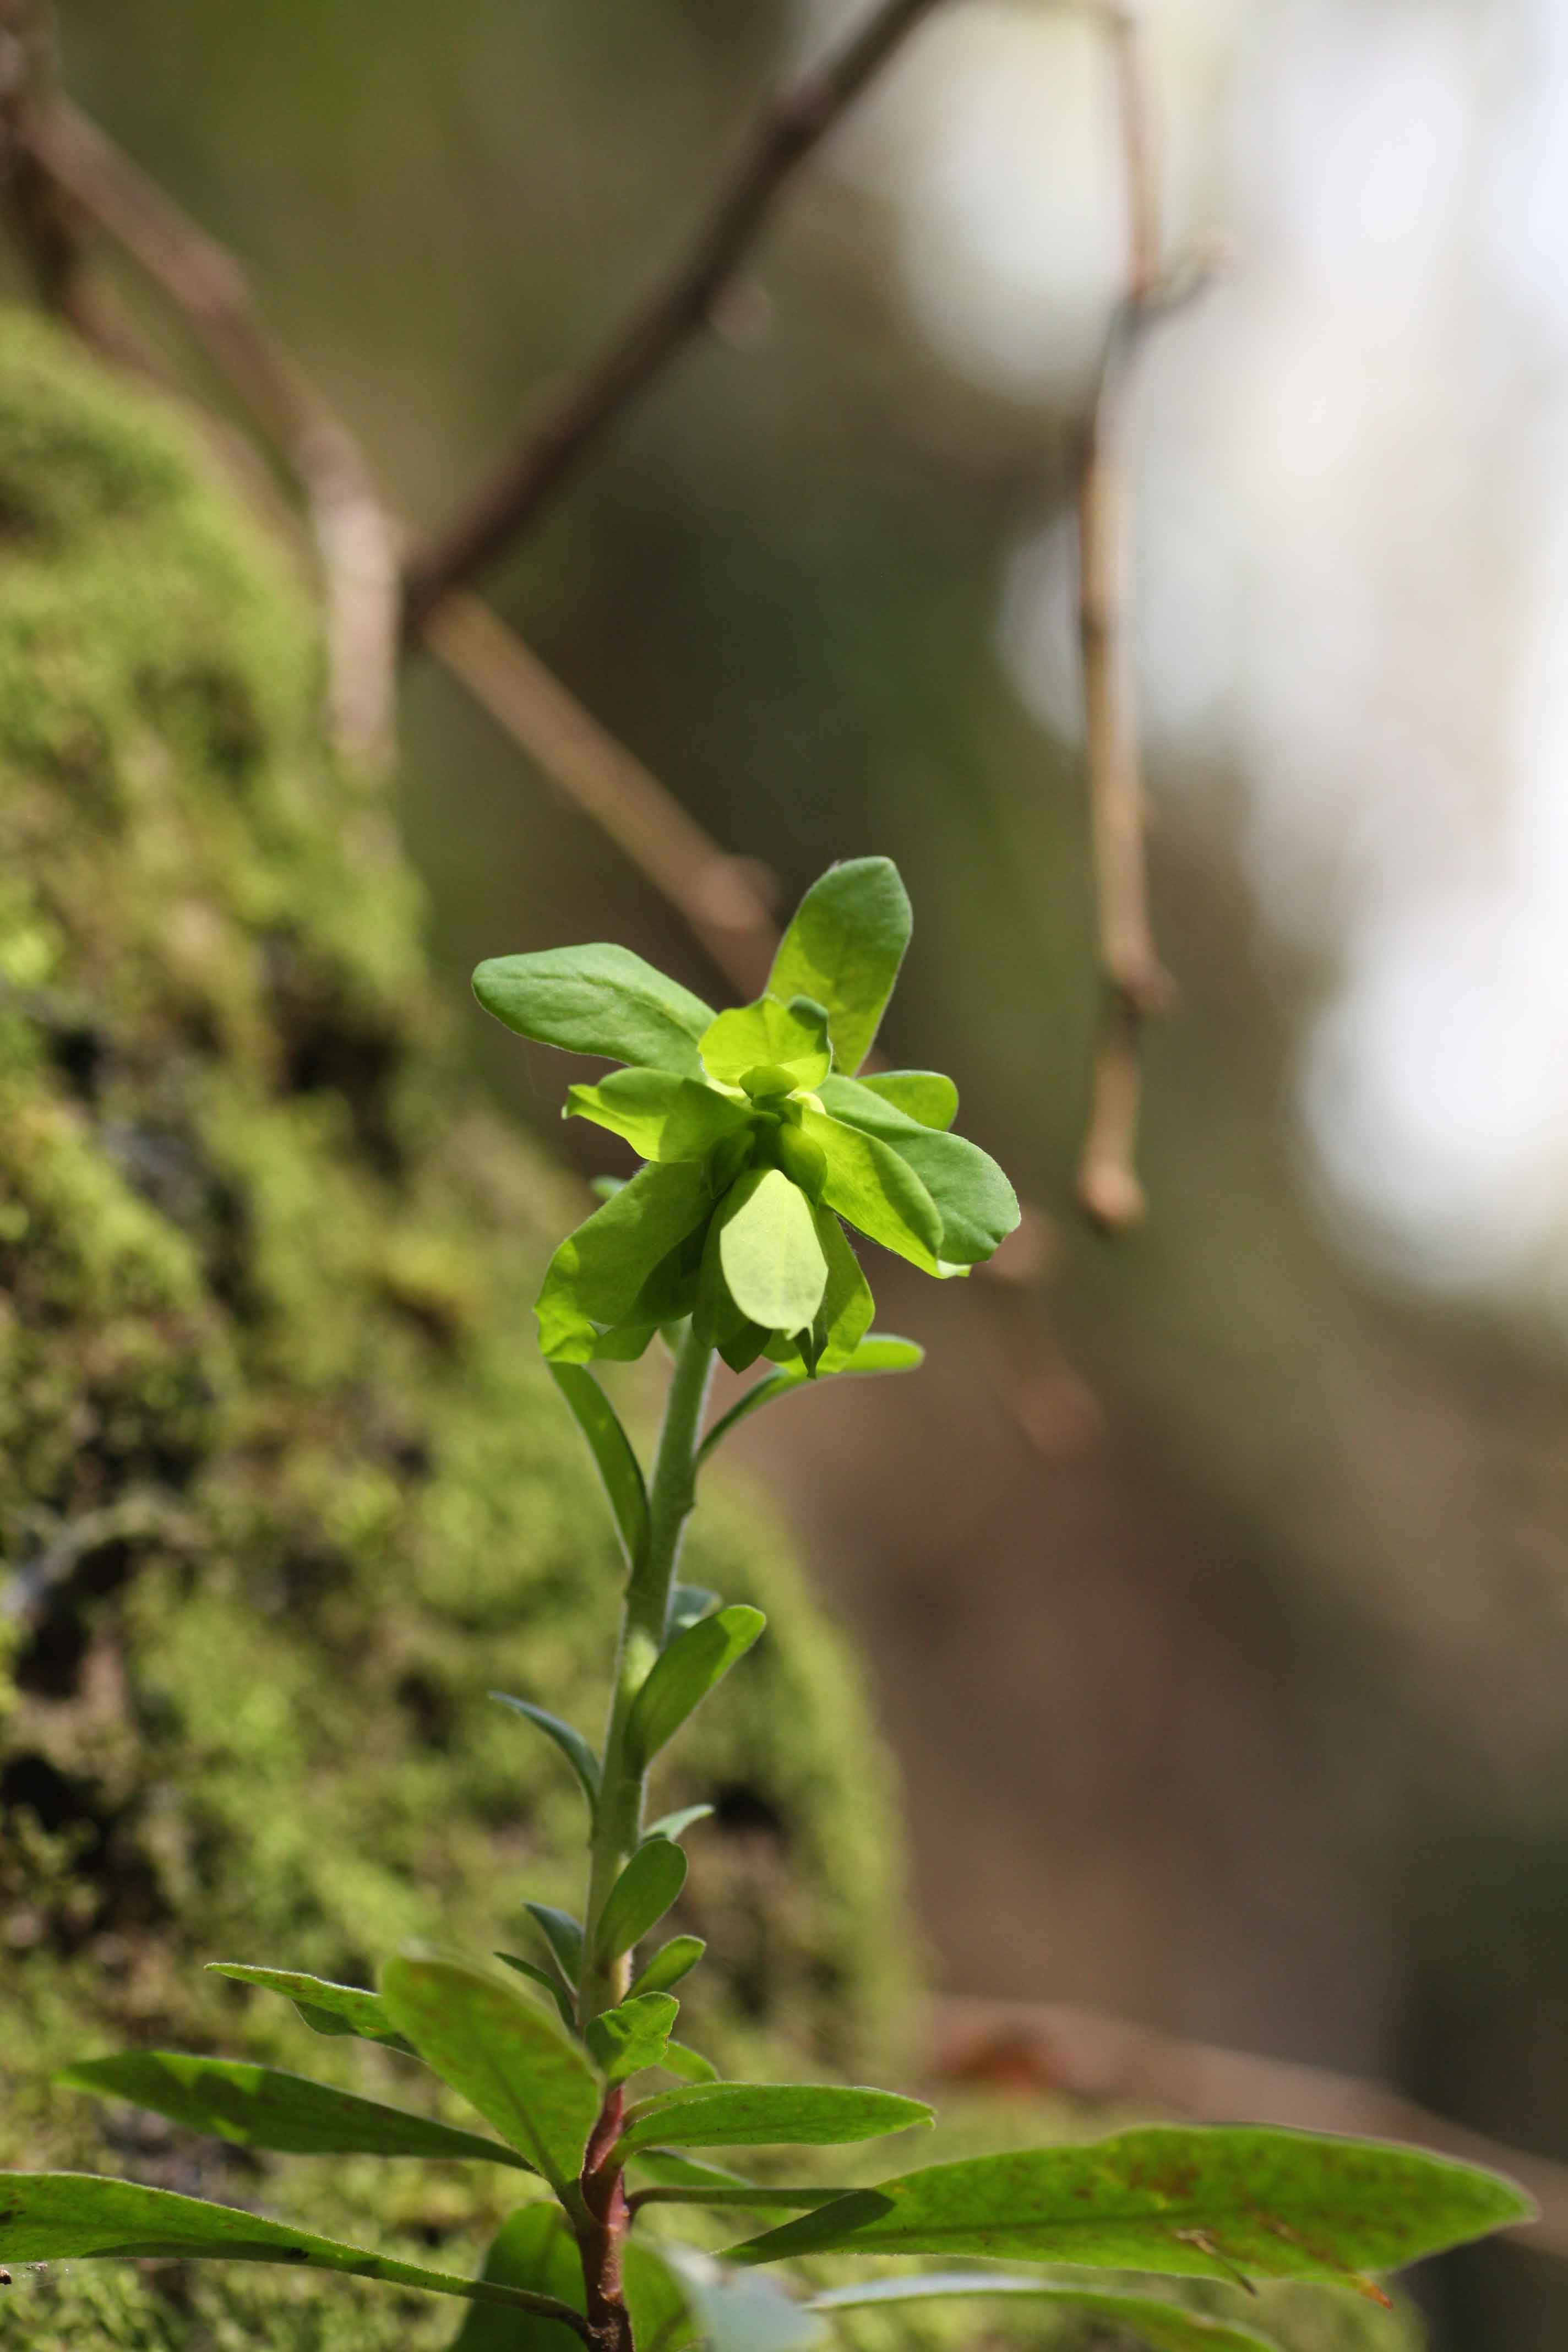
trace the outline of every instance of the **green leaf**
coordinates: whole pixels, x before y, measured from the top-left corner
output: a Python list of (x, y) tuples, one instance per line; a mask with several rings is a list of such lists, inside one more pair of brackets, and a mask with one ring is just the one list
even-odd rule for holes
[(816, 1376), (837, 1373), (847, 1368), (873, 1318), (875, 1307), (871, 1290), (837, 1214), (829, 1208), (818, 1205), (813, 1217), (828, 1271), (822, 1301), (813, 1327), (810, 1349)]
[(539, 1927), (568, 1988), (574, 1990), (582, 1975), (584, 1937), (582, 1926), (572, 1915), (557, 1907), (525, 1900), (524, 1908)]
[(951, 1128), (958, 1111), (958, 1091), (950, 1076), (931, 1071), (872, 1072), (858, 1078), (858, 1083), (882, 1097), (885, 1101), (927, 1128), (944, 1130)]
[(1289, 2277), (1355, 2283), (1356, 2273), (1389, 2270), (1533, 2215), (1524, 2193), (1497, 2175), (1413, 2149), (1265, 2127), (1144, 2126), (1094, 2143), (994, 2156), (931, 2167), (860, 2192), (731, 2251), (731, 2260), (756, 2263), (841, 2248), (877, 2253), (925, 2253), (1043, 2261), (1195, 2275)]
[(672, 1589), (669, 1606), (668, 1625), (671, 1632), (683, 1630), (714, 1612), (721, 1596), (705, 1588), (678, 1583)]
[(665, 2149), (638, 2149), (629, 2160), (652, 2186), (637, 2189), (638, 2203), (663, 2202), (722, 2209), (810, 2210), (835, 2200), (844, 2191), (828, 2188), (762, 2185), (748, 2181), (735, 2172)]
[[(569, 1762), (587, 1798), (591, 1811), (597, 1807), (600, 1781), (600, 1761), (583, 1734), (532, 1703), (498, 1691), (489, 1694), (492, 1698), (531, 1722), (553, 1742)], [(555, 1366), (551, 1369), (558, 1375), (579, 1368)]]
[(472, 984), (479, 1003), (507, 1026), (532, 1040), (576, 1053), (700, 1078), (702, 1073), (698, 1044), (714, 1018), (709, 1006), (618, 944), (595, 943), (488, 960), (477, 967)]
[(582, 2053), (541, 2011), (500, 1981), (457, 1960), (405, 1958), (391, 1962), (383, 1975), (382, 1995), (395, 2022), (430, 2065), (547, 2178), (574, 2213), (581, 2208), (576, 2181), (600, 2104), (598, 2086)]
[[(705, 2352), (802, 2352), (802, 2347), (820, 2342), (825, 2333), (821, 2321), (809, 2305), (798, 2302), (773, 2283), (749, 2273), (730, 2272), (706, 2253), (665, 2242), (659, 2251), (682, 2282)], [(746, 2288), (766, 2284), (772, 2291), (765, 2295), (747, 2294)]]
[(377, 1993), (364, 1989), (342, 1986), (306, 1973), (227, 1963), (208, 1963), (209, 1971), (291, 2000), (306, 2025), (324, 2036), (357, 2036), (415, 2056), (412, 2047), (395, 2029)]
[(170, 2053), (130, 2053), (71, 2066), (58, 2078), (70, 2087), (147, 2108), (195, 2131), (207, 2133), (237, 2145), (283, 2152), (312, 2154), (364, 2152), (393, 2156), (479, 2158), (531, 2169), (510, 2147), (281, 2071), (253, 2063)]
[(667, 1813), (647, 1825), (643, 1833), (644, 1840), (660, 1836), (678, 1842), (687, 1828), (713, 1816), (716, 1808), (710, 1803), (699, 1803)]
[(649, 1991), (627, 1996), (620, 2004), (601, 2013), (589, 2023), (585, 2037), (587, 2048), (610, 2084), (624, 2081), (635, 2073), (660, 2063), (680, 2004), (666, 1991)]
[(253, 2214), (162, 2189), (80, 2173), (0, 2174), (0, 2263), (26, 2263), (107, 2257), (224, 2260), (270, 2263), (358, 2276), (510, 2308), (528, 2308), (538, 2299), (500, 2282), (471, 2281), (406, 2263)]
[(700, 1041), (701, 1058), (709, 1075), (720, 1083), (738, 1087), (753, 1073), (772, 1067), (780, 1073), (779, 1086), (765, 1087), (765, 1092), (784, 1092), (791, 1087), (813, 1088), (827, 1075), (832, 1064), (826, 1013), (820, 1003), (793, 1003), (773, 992), (749, 1005), (723, 1012), (712, 1022)]
[(704, 1082), (652, 1069), (636, 1068), (616, 1072), (596, 1086), (574, 1085), (568, 1089), (564, 1116), (582, 1117), (622, 1138), (645, 1160), (662, 1161), (701, 1160), (728, 1137), (744, 1132), (751, 1123), (750, 1107), (735, 1103)]
[(623, 2250), (625, 2294), (637, 2352), (680, 2352), (680, 2347), (696, 2343), (697, 2330), (691, 2301), (681, 2279), (666, 2257), (673, 2251), (667, 2245), (654, 2247), (632, 2239)]
[(705, 1940), (695, 1936), (680, 1935), (669, 1939), (654, 1954), (634, 1980), (628, 1997), (657, 1990), (668, 1990), (682, 1980), (700, 1960), (706, 1949)]
[[(766, 1404), (811, 1386), (809, 1376), (803, 1367), (776, 1372), (758, 1381), (710, 1429), (698, 1451), (697, 1461), (700, 1468), (728, 1433)], [(847, 1362), (837, 1367), (837, 1377), (870, 1376), (915, 1370), (924, 1361), (924, 1349), (917, 1343), (889, 1334), (871, 1334), (859, 1342)]]
[(553, 1974), (523, 1957), (497, 1949), (492, 1956), (506, 1966), (543, 1990), (550, 1997), (556, 2012), (569, 2033), (575, 2033), (575, 2016), (570, 1994), (558, 1974)]
[[(548, 2201), (525, 2205), (507, 2219), (489, 2245), (480, 2276), (486, 2281), (548, 2296), (581, 2313), (584, 2301), (581, 2263), (574, 2240), (559, 2210)], [(562, 2324), (533, 2314), (522, 2314), (482, 2304), (470, 2306), (449, 2352), (581, 2352), (581, 2338)]]
[(550, 1262), (536, 1306), (542, 1349), (551, 1360), (584, 1363), (593, 1358), (599, 1327), (614, 1328), (632, 1320), (643, 1287), (661, 1262), (705, 1222), (712, 1207), (702, 1168), (692, 1161), (647, 1165), (560, 1244)]
[(820, 2312), (835, 2312), (956, 2297), (1021, 2296), (1082, 2312), (1114, 2330), (1136, 2336), (1154, 2352), (1277, 2352), (1270, 2341), (1247, 2329), (1215, 2321), (1183, 2307), (1142, 2295), (1100, 2294), (1048, 2284), (1014, 2273), (961, 2271), (936, 2274), (873, 2279), (813, 2294), (808, 2308)]
[(625, 2150), (653, 2145), (720, 2146), (832, 2145), (853, 2142), (932, 2123), (932, 2111), (924, 2104), (880, 2090), (835, 2085), (724, 2084), (674, 2090), (645, 2099), (628, 2110), (622, 2145)]
[(927, 1126), (906, 1114), (875, 1090), (851, 1078), (829, 1077), (819, 1090), (823, 1108), (830, 1116), (890, 1146), (914, 1172), (938, 1208), (942, 1222), (941, 1257), (952, 1264), (973, 1265), (988, 1257), (1018, 1223), (1020, 1213), (1015, 1191), (1002, 1170), (987, 1154), (967, 1139)]
[(685, 1882), (688, 1864), (683, 1850), (668, 1839), (656, 1838), (637, 1849), (626, 1862), (606, 1897), (595, 1931), (595, 1954), (601, 1964), (632, 1949), (675, 1902)]
[(745, 1604), (731, 1604), (677, 1635), (661, 1654), (636, 1697), (627, 1717), (625, 1744), (637, 1769), (644, 1769), (762, 1633), (767, 1621), (762, 1612)]
[(938, 1274), (942, 1234), (942, 1216), (922, 1182), (903, 1157), (884, 1141), (823, 1112), (807, 1108), (803, 1114), (803, 1130), (822, 1147), (827, 1168), (822, 1201), (858, 1231), (931, 1274)]
[(718, 2068), (708, 2059), (690, 2046), (671, 2038), (667, 2046), (661, 2063), (666, 2070), (692, 2084), (716, 2083), (721, 2079)]
[(781, 942), (768, 982), (768, 993), (784, 1001), (802, 993), (826, 1007), (834, 1055), (839, 1069), (853, 1074), (871, 1047), (913, 928), (910, 901), (895, 866), (886, 857), (868, 857), (835, 865), (805, 894)]
[(549, 1368), (590, 1449), (615, 1519), (627, 1562), (635, 1570), (646, 1553), (648, 1532), (648, 1503), (641, 1466), (616, 1411), (592, 1374), (580, 1363), (552, 1362)]
[(827, 1265), (810, 1202), (794, 1182), (776, 1168), (752, 1168), (739, 1178), (721, 1204), (714, 1221), (724, 1285), (738, 1313), (766, 1329), (791, 1333), (809, 1328), (822, 1302), (827, 1280)]

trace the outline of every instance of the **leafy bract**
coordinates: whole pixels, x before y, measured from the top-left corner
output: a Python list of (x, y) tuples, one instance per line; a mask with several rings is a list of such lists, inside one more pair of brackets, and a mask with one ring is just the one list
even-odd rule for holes
[(1357, 2273), (1389, 2270), (1533, 2214), (1530, 2199), (1500, 2176), (1417, 2150), (1260, 2126), (1145, 2126), (1089, 2144), (993, 2156), (931, 2167), (858, 2192), (732, 2250), (730, 2259), (752, 2264), (833, 2250), (1030, 2260), (1194, 2275), (1289, 2277), (1355, 2283)]
[(646, 1765), (680, 1727), (701, 1701), (756, 1640), (767, 1622), (763, 1614), (747, 1604), (730, 1604), (678, 1634), (657, 1660), (628, 1713), (626, 1735), (627, 1751), (640, 1768)]
[(702, 1158), (729, 1136), (743, 1131), (750, 1123), (750, 1110), (704, 1083), (651, 1069), (625, 1069), (593, 1086), (574, 1085), (568, 1089), (565, 1116), (581, 1117), (623, 1138), (644, 1160), (670, 1161)]
[(584, 2036), (589, 2052), (610, 2084), (660, 2063), (680, 2004), (666, 1991), (647, 1991), (630, 1996), (590, 2021)]
[(675, 1902), (685, 1882), (688, 1865), (683, 1850), (670, 1840), (657, 1837), (638, 1848), (626, 1862), (607, 1895), (595, 1929), (595, 1956), (601, 1963), (633, 1948)]
[[(489, 1696), (539, 1727), (568, 1760), (586, 1796), (591, 1809), (597, 1807), (600, 1781), (600, 1762), (585, 1738), (576, 1729), (531, 1702), (496, 1691)], [(552, 1367), (557, 1374), (580, 1369), (574, 1367)]]
[(277, 2263), (353, 2275), (517, 2309), (536, 2306), (538, 2297), (499, 2281), (470, 2281), (393, 2259), (236, 2209), (134, 2183), (69, 2172), (0, 2175), (0, 2263), (25, 2263), (113, 2256)]
[(375, 1991), (343, 1986), (301, 1972), (229, 1963), (208, 1963), (209, 1971), (255, 1988), (278, 1993), (292, 2001), (304, 2022), (315, 2032), (329, 2036), (353, 2036), (369, 2040), (413, 2056), (412, 2045), (397, 2032)]
[(936, 1205), (942, 1220), (941, 1256), (952, 1264), (972, 1265), (988, 1258), (1020, 1220), (1016, 1192), (1003, 1171), (985, 1152), (967, 1139), (920, 1122), (869, 1087), (851, 1078), (828, 1077), (818, 1091), (823, 1107), (832, 1117), (890, 1146), (915, 1173)]
[(565, 1984), (559, 1970), (553, 1972), (523, 1957), (497, 1948), (493, 1956), (506, 1966), (542, 1990), (549, 1997), (566, 2031), (574, 2034), (576, 2028), (575, 2013), (571, 1990)]
[(720, 2084), (689, 2087), (654, 2095), (629, 2109), (621, 2144), (624, 2151), (653, 2146), (834, 2145), (859, 2141), (932, 2122), (932, 2111), (924, 2104), (880, 2090), (835, 2085)]
[[(574, 2242), (558, 2210), (546, 2200), (521, 2207), (504, 2221), (489, 2247), (480, 2275), (483, 2280), (544, 2295), (581, 2312), (584, 2301), (581, 2263)], [(449, 2352), (581, 2352), (581, 2338), (568, 2326), (542, 2315), (479, 2304), (470, 2305)]]
[(719, 1259), (728, 1294), (739, 1314), (765, 1330), (793, 1333), (808, 1328), (821, 1306), (828, 1278), (828, 1267), (811, 1204), (795, 1184), (777, 1168), (754, 1168), (742, 1175), (727, 1194), (716, 1216)]
[(1102, 2294), (1040, 2281), (1015, 2273), (957, 2271), (949, 2273), (868, 2280), (821, 2292), (811, 2297), (808, 2309), (826, 2313), (958, 2298), (1021, 2296), (1083, 2314), (1117, 2332), (1133, 2335), (1153, 2352), (1276, 2352), (1269, 2341), (1253, 2332), (1142, 2294)]
[(645, 1839), (660, 1836), (679, 1842), (688, 1828), (713, 1816), (716, 1808), (710, 1803), (700, 1802), (668, 1812), (648, 1823), (643, 1833)]
[(698, 998), (630, 951), (615, 944), (596, 943), (487, 960), (473, 973), (474, 994), (485, 1009), (522, 1036), (565, 1050), (698, 1078), (703, 1074), (697, 1045), (714, 1017)]
[(710, 2060), (693, 2048), (672, 2038), (667, 2045), (661, 2063), (665, 2070), (674, 2074), (689, 2084), (716, 2083), (721, 2079), (719, 2070)]
[[(712, 1205), (703, 1169), (696, 1162), (644, 1165), (631, 1180), (562, 1242), (551, 1260), (536, 1306), (542, 1349), (550, 1360), (584, 1364), (593, 1358), (599, 1328), (621, 1327), (632, 1320), (644, 1287), (663, 1260), (705, 1221)], [(649, 1333), (658, 1318), (647, 1318)]]
[(820, 1003), (795, 1003), (773, 991), (752, 1004), (720, 1013), (700, 1039), (701, 1058), (710, 1076), (722, 1084), (740, 1087), (754, 1070), (776, 1068), (784, 1082), (776, 1090), (784, 1092), (790, 1085), (813, 1088), (828, 1074), (832, 1062), (826, 1015)]
[(838, 1373), (847, 1368), (876, 1312), (872, 1293), (837, 1217), (830, 1208), (819, 1205), (814, 1212), (816, 1229), (827, 1269), (827, 1278), (810, 1337), (808, 1358), (816, 1375)]
[(73, 2065), (58, 2078), (69, 2086), (100, 2096), (121, 2099), (236, 2145), (282, 2152), (314, 2154), (363, 2152), (382, 2155), (483, 2159), (531, 2169), (511, 2147), (297, 2075), (258, 2064), (172, 2053), (141, 2051)]
[(942, 1216), (921, 1181), (903, 1157), (882, 1140), (809, 1106), (803, 1112), (802, 1130), (822, 1149), (826, 1166), (822, 1200), (858, 1231), (931, 1274), (939, 1274), (942, 1228)]
[(803, 994), (826, 1007), (837, 1066), (851, 1075), (858, 1069), (872, 1044), (910, 936), (912, 918), (908, 897), (895, 866), (886, 857), (867, 857), (835, 865), (808, 890), (784, 934), (769, 977), (768, 993), (783, 1001)]
[(542, 2172), (574, 2211), (578, 2208), (577, 2177), (600, 2105), (597, 2085), (583, 2053), (537, 2007), (503, 1983), (457, 1960), (404, 1958), (390, 1962), (383, 1977), (382, 1995), (395, 2022), (434, 2070)]
[(646, 1992), (668, 1990), (685, 1978), (701, 1958), (706, 1949), (705, 1940), (695, 1936), (682, 1935), (669, 1939), (656, 1951), (633, 1981), (628, 1998)]
[[(709, 1430), (699, 1451), (699, 1464), (704, 1462), (732, 1430), (765, 1404), (809, 1386), (809, 1376), (804, 1362), (797, 1367), (778, 1370), (755, 1382)], [(924, 1350), (919, 1344), (889, 1334), (872, 1334), (859, 1342), (847, 1362), (837, 1366), (837, 1375), (857, 1377), (916, 1370), (924, 1360)]]
[(910, 1118), (930, 1129), (947, 1129), (952, 1126), (958, 1110), (959, 1095), (953, 1081), (943, 1074), (931, 1071), (871, 1072), (861, 1076), (858, 1082)]

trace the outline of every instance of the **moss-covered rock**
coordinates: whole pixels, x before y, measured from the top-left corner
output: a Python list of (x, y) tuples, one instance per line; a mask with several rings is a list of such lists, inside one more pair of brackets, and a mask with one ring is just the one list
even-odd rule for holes
[[(0, 2166), (85, 2165), (294, 2213), (317, 2227), (466, 2266), (505, 2208), (507, 2180), (442, 2164), (266, 2163), (50, 2088), (58, 2063), (135, 2042), (255, 2054), (412, 2104), (441, 2099), (430, 2078), (388, 2052), (312, 2036), (287, 2006), (201, 1972), (210, 1958), (260, 1960), (359, 1981), (411, 1934), (479, 1950), (516, 1938), (521, 1895), (572, 1900), (580, 1801), (553, 1753), (484, 1695), (510, 1686), (591, 1726), (602, 1703), (617, 1580), (611, 1538), (574, 1431), (533, 1355), (529, 1302), (543, 1253), (579, 1205), (462, 1077), (421, 960), (419, 898), (384, 816), (333, 773), (315, 730), (319, 650), (301, 599), (161, 411), (108, 383), (31, 320), (0, 320)], [(697, 1837), (679, 1922), (710, 1939), (685, 2029), (735, 2065), (866, 2073), (897, 2062), (909, 1980), (895, 1817), (854, 1675), (764, 1517), (721, 1486), (698, 1519), (687, 1572), (773, 1612), (769, 1637), (681, 1744), (667, 1800), (717, 1798), (718, 1822)], [(135, 2352), (423, 2352), (451, 2340), (452, 2312), (426, 2299), (260, 2269), (89, 2264), (22, 2278), (0, 2306), (0, 2347)], [(1394, 2352), (1405, 2334), (1315, 2296), (1279, 2319), (1291, 2352)], [(954, 2323), (861, 2319), (847, 2331), (865, 2349), (953, 2342)], [(1077, 2347), (1083, 2329), (1037, 2319), (999, 2332)]]

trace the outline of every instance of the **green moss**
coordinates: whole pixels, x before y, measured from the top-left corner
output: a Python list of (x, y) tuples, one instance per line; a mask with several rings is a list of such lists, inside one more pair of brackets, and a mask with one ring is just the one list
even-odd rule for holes
[[(485, 1696), (511, 1686), (592, 1727), (603, 1703), (618, 1573), (599, 1497), (563, 1407), (534, 1360), (529, 1303), (543, 1254), (579, 1204), (462, 1080), (424, 972), (420, 899), (384, 820), (332, 773), (315, 730), (319, 650), (282, 565), (209, 485), (168, 417), (95, 374), (33, 321), (0, 319), (0, 1548), (26, 1584), (0, 1648), (0, 2166), (91, 2166), (298, 2214), (314, 2226), (463, 2267), (504, 2212), (508, 2180), (442, 2165), (261, 2163), (51, 2088), (60, 2062), (139, 2042), (268, 2057), (407, 2104), (442, 2105), (440, 2086), (391, 2053), (311, 2035), (287, 2005), (201, 1972), (211, 1958), (262, 1960), (361, 1981), (410, 1934), (480, 1950), (518, 1937), (521, 1895), (569, 1902), (578, 1888), (579, 1798), (553, 1752)], [(698, 1520), (689, 1576), (771, 1612), (769, 1637), (700, 1716), (661, 1797), (719, 1799), (719, 1822), (698, 1834), (678, 1922), (710, 1939), (684, 2030), (736, 2067), (868, 2074), (899, 2063), (910, 1980), (894, 1814), (855, 1675), (762, 1511), (721, 1484)], [(121, 2352), (420, 2352), (451, 2339), (452, 2313), (423, 2299), (256, 2269), (87, 2264), (24, 2277), (0, 2304), (0, 2347), (121, 2347)], [(1335, 2335), (1317, 2297), (1281, 2335), (1295, 2352), (1400, 2343), (1397, 2333)], [(952, 2324), (855, 2326), (864, 2346), (952, 2342)], [(1030, 2323), (1032, 2341), (1079, 2345), (1084, 2331)], [(654, 1399), (626, 1375), (633, 1415)]]

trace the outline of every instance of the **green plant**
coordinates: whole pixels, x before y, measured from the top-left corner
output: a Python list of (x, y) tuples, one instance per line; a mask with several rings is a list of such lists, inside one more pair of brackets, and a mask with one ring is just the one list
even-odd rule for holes
[[(850, 2189), (744, 2178), (689, 2151), (855, 2143), (929, 2124), (930, 2109), (896, 2093), (841, 2085), (731, 2083), (673, 2036), (679, 1983), (702, 1957), (697, 1938), (676, 1934), (637, 1967), (634, 1955), (673, 1906), (686, 1872), (680, 1840), (706, 1807), (644, 1822), (653, 1760), (763, 1630), (761, 1613), (676, 1581), (700, 1465), (747, 1413), (812, 1381), (918, 1364), (912, 1343), (871, 1333), (872, 1297), (839, 1219), (934, 1275), (958, 1274), (987, 1256), (1017, 1218), (1011, 1187), (986, 1155), (950, 1132), (956, 1092), (931, 1072), (860, 1075), (910, 929), (908, 900), (890, 864), (868, 858), (833, 868), (805, 898), (757, 1003), (719, 1015), (624, 950), (604, 946), (495, 960), (475, 975), (480, 1003), (524, 1036), (626, 1065), (597, 1086), (572, 1087), (567, 1108), (621, 1134), (647, 1163), (556, 1250), (537, 1302), (542, 1348), (597, 1465), (626, 1558), (627, 1586), (609, 1721), (602, 1749), (528, 1697), (504, 1701), (553, 1742), (580, 1784), (592, 1827), (583, 1917), (531, 1902), (532, 1954), (497, 1953), (508, 1974), (423, 1948), (390, 1960), (375, 1992), (272, 1968), (218, 1963), (222, 1974), (289, 1999), (318, 2032), (364, 2037), (430, 2069), (489, 2126), (493, 2137), (258, 2065), (149, 2051), (74, 2067), (66, 2080), (252, 2148), (487, 2160), (529, 2176), (531, 2191), (497, 2234), (479, 2278), (453, 2276), (167, 2189), (72, 2173), (0, 2175), (0, 2259), (22, 2262), (119, 2254), (293, 2263), (467, 2298), (461, 2352), (553, 2352), (563, 2328), (600, 2352), (677, 2352), (701, 2337), (721, 2352), (791, 2352), (837, 2310), (954, 2296), (1030, 2297), (1069, 2308), (1171, 2352), (1257, 2352), (1258, 2336), (1089, 2273), (1303, 2279), (1373, 2288), (1366, 2276), (1531, 2216), (1529, 2200), (1499, 2176), (1409, 2148), (1257, 2127), (1136, 2127), (1103, 2140), (929, 2166)], [(650, 1480), (588, 1364), (639, 1355), (662, 1332), (674, 1367)], [(791, 2293), (752, 2274), (763, 2265), (843, 2253), (932, 2256), (966, 2266)], [(655, 2233), (658, 2215), (687, 2208), (776, 2220), (715, 2259)], [(715, 1355), (740, 1370), (765, 1356), (771, 1369), (705, 1431)], [(984, 2266), (1000, 2262), (1058, 2265), (1047, 2276)]]

